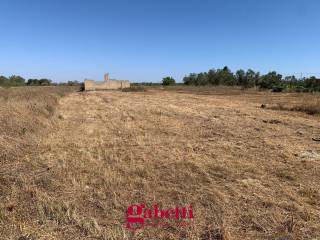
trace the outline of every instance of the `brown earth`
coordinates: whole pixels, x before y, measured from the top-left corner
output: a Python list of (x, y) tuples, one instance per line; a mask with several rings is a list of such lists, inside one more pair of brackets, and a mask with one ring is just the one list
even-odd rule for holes
[[(290, 101), (293, 95), (238, 91), (227, 93), (173, 90), (169, 91), (157, 89), (144, 92), (94, 92), (84, 93), (74, 92), (61, 99), (52, 119), (52, 129), (38, 138), (36, 149), (20, 158), (4, 162), (0, 178), (0, 229), (1, 239), (121, 239), (311, 239), (320, 239), (320, 144), (311, 138), (320, 136), (319, 116), (296, 112), (279, 111), (260, 107), (262, 103), (266, 104)], [(149, 226), (133, 233), (125, 228), (127, 206), (142, 202), (150, 207), (156, 203), (163, 208), (192, 205), (195, 216), (189, 227), (182, 227), (173, 224), (165, 228)]]

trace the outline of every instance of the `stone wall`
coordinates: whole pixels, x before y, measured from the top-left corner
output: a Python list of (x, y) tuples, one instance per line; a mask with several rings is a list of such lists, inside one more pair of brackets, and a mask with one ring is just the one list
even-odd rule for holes
[(121, 89), (126, 88), (130, 88), (130, 82), (126, 80), (113, 80), (109, 79), (109, 75), (107, 74), (105, 74), (104, 79), (104, 81), (100, 82), (92, 80), (85, 80), (84, 82), (85, 90), (87, 91), (104, 90)]

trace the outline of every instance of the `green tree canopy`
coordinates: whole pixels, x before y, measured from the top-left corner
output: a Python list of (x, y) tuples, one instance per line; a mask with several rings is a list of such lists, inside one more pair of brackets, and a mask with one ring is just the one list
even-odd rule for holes
[(9, 81), (8, 82), (10, 86), (21, 86), (25, 84), (25, 79), (20, 76), (14, 75), (13, 75), (9, 77)]
[(165, 77), (164, 79), (163, 77), (162, 83), (164, 86), (173, 85), (175, 84), (175, 79), (171, 77)]
[(259, 85), (260, 87), (266, 89), (270, 89), (274, 87), (279, 87), (281, 85), (282, 75), (277, 73), (278, 72), (272, 71), (267, 74), (262, 76), (260, 80)]
[(9, 81), (9, 79), (8, 78), (4, 76), (0, 76), (0, 86), (3, 86), (8, 85)]

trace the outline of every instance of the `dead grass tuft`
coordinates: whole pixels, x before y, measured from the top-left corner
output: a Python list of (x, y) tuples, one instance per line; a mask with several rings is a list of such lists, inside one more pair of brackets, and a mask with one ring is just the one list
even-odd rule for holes
[(131, 86), (130, 88), (126, 88), (122, 89), (122, 92), (144, 92), (146, 91), (145, 87), (141, 86), (137, 86), (131, 85)]

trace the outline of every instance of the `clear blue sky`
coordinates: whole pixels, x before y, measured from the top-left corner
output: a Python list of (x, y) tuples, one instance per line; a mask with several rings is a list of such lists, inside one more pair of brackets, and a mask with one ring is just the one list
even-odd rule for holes
[(240, 68), (252, 68), (264, 73), (272, 69), (284, 74), (301, 73), (320, 73), (320, 1), (316, 0), (118, 0), (111, 1), (102, 0), (0, 0), (0, 75), (21, 75), (26, 78), (50, 78), (56, 81), (81, 80), (85, 78), (102, 79), (105, 71), (109, 71), (112, 78), (125, 79), (136, 81), (150, 81), (159, 82), (163, 76), (170, 75), (179, 80), (188, 73), (206, 71), (210, 68), (218, 68), (227, 65), (233, 70)]

